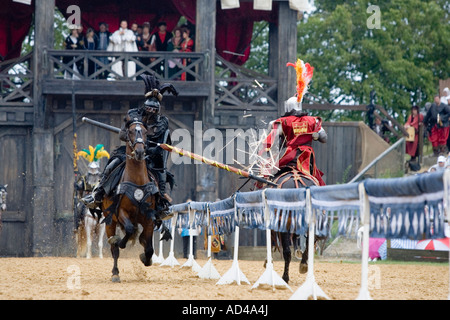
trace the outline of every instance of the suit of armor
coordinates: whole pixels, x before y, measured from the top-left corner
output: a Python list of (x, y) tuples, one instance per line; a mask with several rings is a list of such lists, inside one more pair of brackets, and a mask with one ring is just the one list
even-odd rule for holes
[[(169, 121), (167, 117), (160, 115), (160, 102), (162, 99), (162, 93), (167, 90), (176, 95), (178, 94), (172, 85), (167, 84), (160, 86), (158, 80), (152, 75), (142, 75), (146, 86), (146, 100), (143, 105), (137, 108), (130, 109), (125, 117), (119, 136), (119, 140), (127, 141), (126, 124), (129, 120), (138, 117), (147, 127), (146, 165), (151, 174), (156, 177), (160, 194), (159, 212), (168, 215), (168, 207), (172, 200), (166, 191), (166, 183), (173, 187), (174, 182), (173, 175), (167, 171), (166, 165), (168, 156), (168, 152), (159, 147), (157, 143), (171, 143), (169, 127)], [(116, 187), (117, 179), (110, 179), (110, 175), (114, 172), (117, 172), (116, 168), (126, 160), (126, 147), (122, 146), (113, 151), (109, 161), (104, 170), (99, 186), (94, 190), (93, 194), (81, 199), (88, 207), (95, 207), (101, 202), (105, 194), (111, 192)]]

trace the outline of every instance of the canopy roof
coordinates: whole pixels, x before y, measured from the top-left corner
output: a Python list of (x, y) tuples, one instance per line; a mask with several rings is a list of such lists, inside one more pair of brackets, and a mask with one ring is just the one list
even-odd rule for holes
[[(78, 5), (81, 10), (82, 23), (85, 31), (89, 26), (97, 30), (99, 22), (105, 22), (109, 24), (111, 33), (117, 30), (121, 19), (125, 19), (130, 23), (136, 22), (140, 24), (150, 22), (152, 28), (162, 21), (166, 21), (169, 32), (175, 27), (182, 15), (194, 26), (196, 21), (196, 0), (167, 0), (161, 5), (161, 1), (155, 0), (55, 0), (56, 5), (64, 15), (69, 5)], [(268, 22), (277, 23), (277, 17), (278, 7), (275, 1), (272, 11), (253, 10), (253, 2), (242, 2), (239, 9), (222, 10), (219, 2), (217, 6), (216, 25), (216, 52), (227, 60), (241, 65), (248, 59), (254, 22), (263, 20)], [(36, 0), (32, 0), (32, 5), (16, 3), (11, 0), (7, 0), (0, 8), (0, 59), (5, 60), (14, 58), (20, 55), (21, 45), (29, 30), (32, 23), (32, 17)], [(240, 55), (224, 53), (224, 51), (233, 52)]]

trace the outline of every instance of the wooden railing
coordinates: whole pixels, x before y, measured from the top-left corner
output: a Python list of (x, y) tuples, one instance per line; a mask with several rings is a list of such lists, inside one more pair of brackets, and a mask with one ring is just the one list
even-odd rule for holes
[(250, 70), (229, 62), (217, 55), (216, 56), (215, 81), (215, 101), (216, 109), (235, 109), (242, 110), (256, 108), (260, 109), (277, 110), (277, 80)]
[[(203, 81), (205, 57), (204, 53), (158, 52), (117, 52), (101, 51), (79, 50), (48, 50), (48, 57), (50, 71), (48, 77), (51, 79), (62, 79), (73, 78), (83, 80), (97, 80), (101, 79), (128, 80), (134, 80), (140, 75), (144, 73), (155, 73), (157, 77), (167, 80)], [(134, 64), (136, 69), (135, 73), (131, 74), (130, 63)], [(122, 66), (119, 71), (117, 71), (117, 66)]]
[(0, 106), (33, 106), (33, 96), (32, 92), (33, 86), (33, 74), (31, 66), (32, 57), (32, 53), (31, 53), (16, 59), (5, 61), (0, 64)]

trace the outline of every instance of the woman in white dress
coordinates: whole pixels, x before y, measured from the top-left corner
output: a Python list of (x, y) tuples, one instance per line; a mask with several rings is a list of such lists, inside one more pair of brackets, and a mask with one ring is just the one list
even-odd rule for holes
[[(121, 52), (137, 52), (136, 37), (132, 30), (127, 29), (127, 21), (122, 19), (119, 30), (115, 31), (110, 37), (110, 42), (108, 47), (108, 51)], [(123, 64), (122, 60), (113, 64), (111, 68), (117, 74), (122, 77), (124, 75)], [(128, 61), (127, 68), (127, 77), (133, 77), (136, 71), (136, 66), (135, 62)], [(118, 75), (112, 74), (113, 77), (117, 77)]]

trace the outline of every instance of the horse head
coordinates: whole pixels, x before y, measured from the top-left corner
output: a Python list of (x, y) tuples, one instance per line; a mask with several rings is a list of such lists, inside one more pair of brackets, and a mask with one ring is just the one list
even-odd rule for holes
[(139, 161), (143, 161), (145, 158), (145, 149), (147, 133), (147, 129), (145, 125), (140, 118), (135, 117), (130, 119), (127, 123), (127, 156), (132, 159)]
[(0, 210), (5, 211), (6, 211), (6, 199), (7, 193), (6, 189), (8, 185), (7, 184), (5, 185), (0, 185)]

